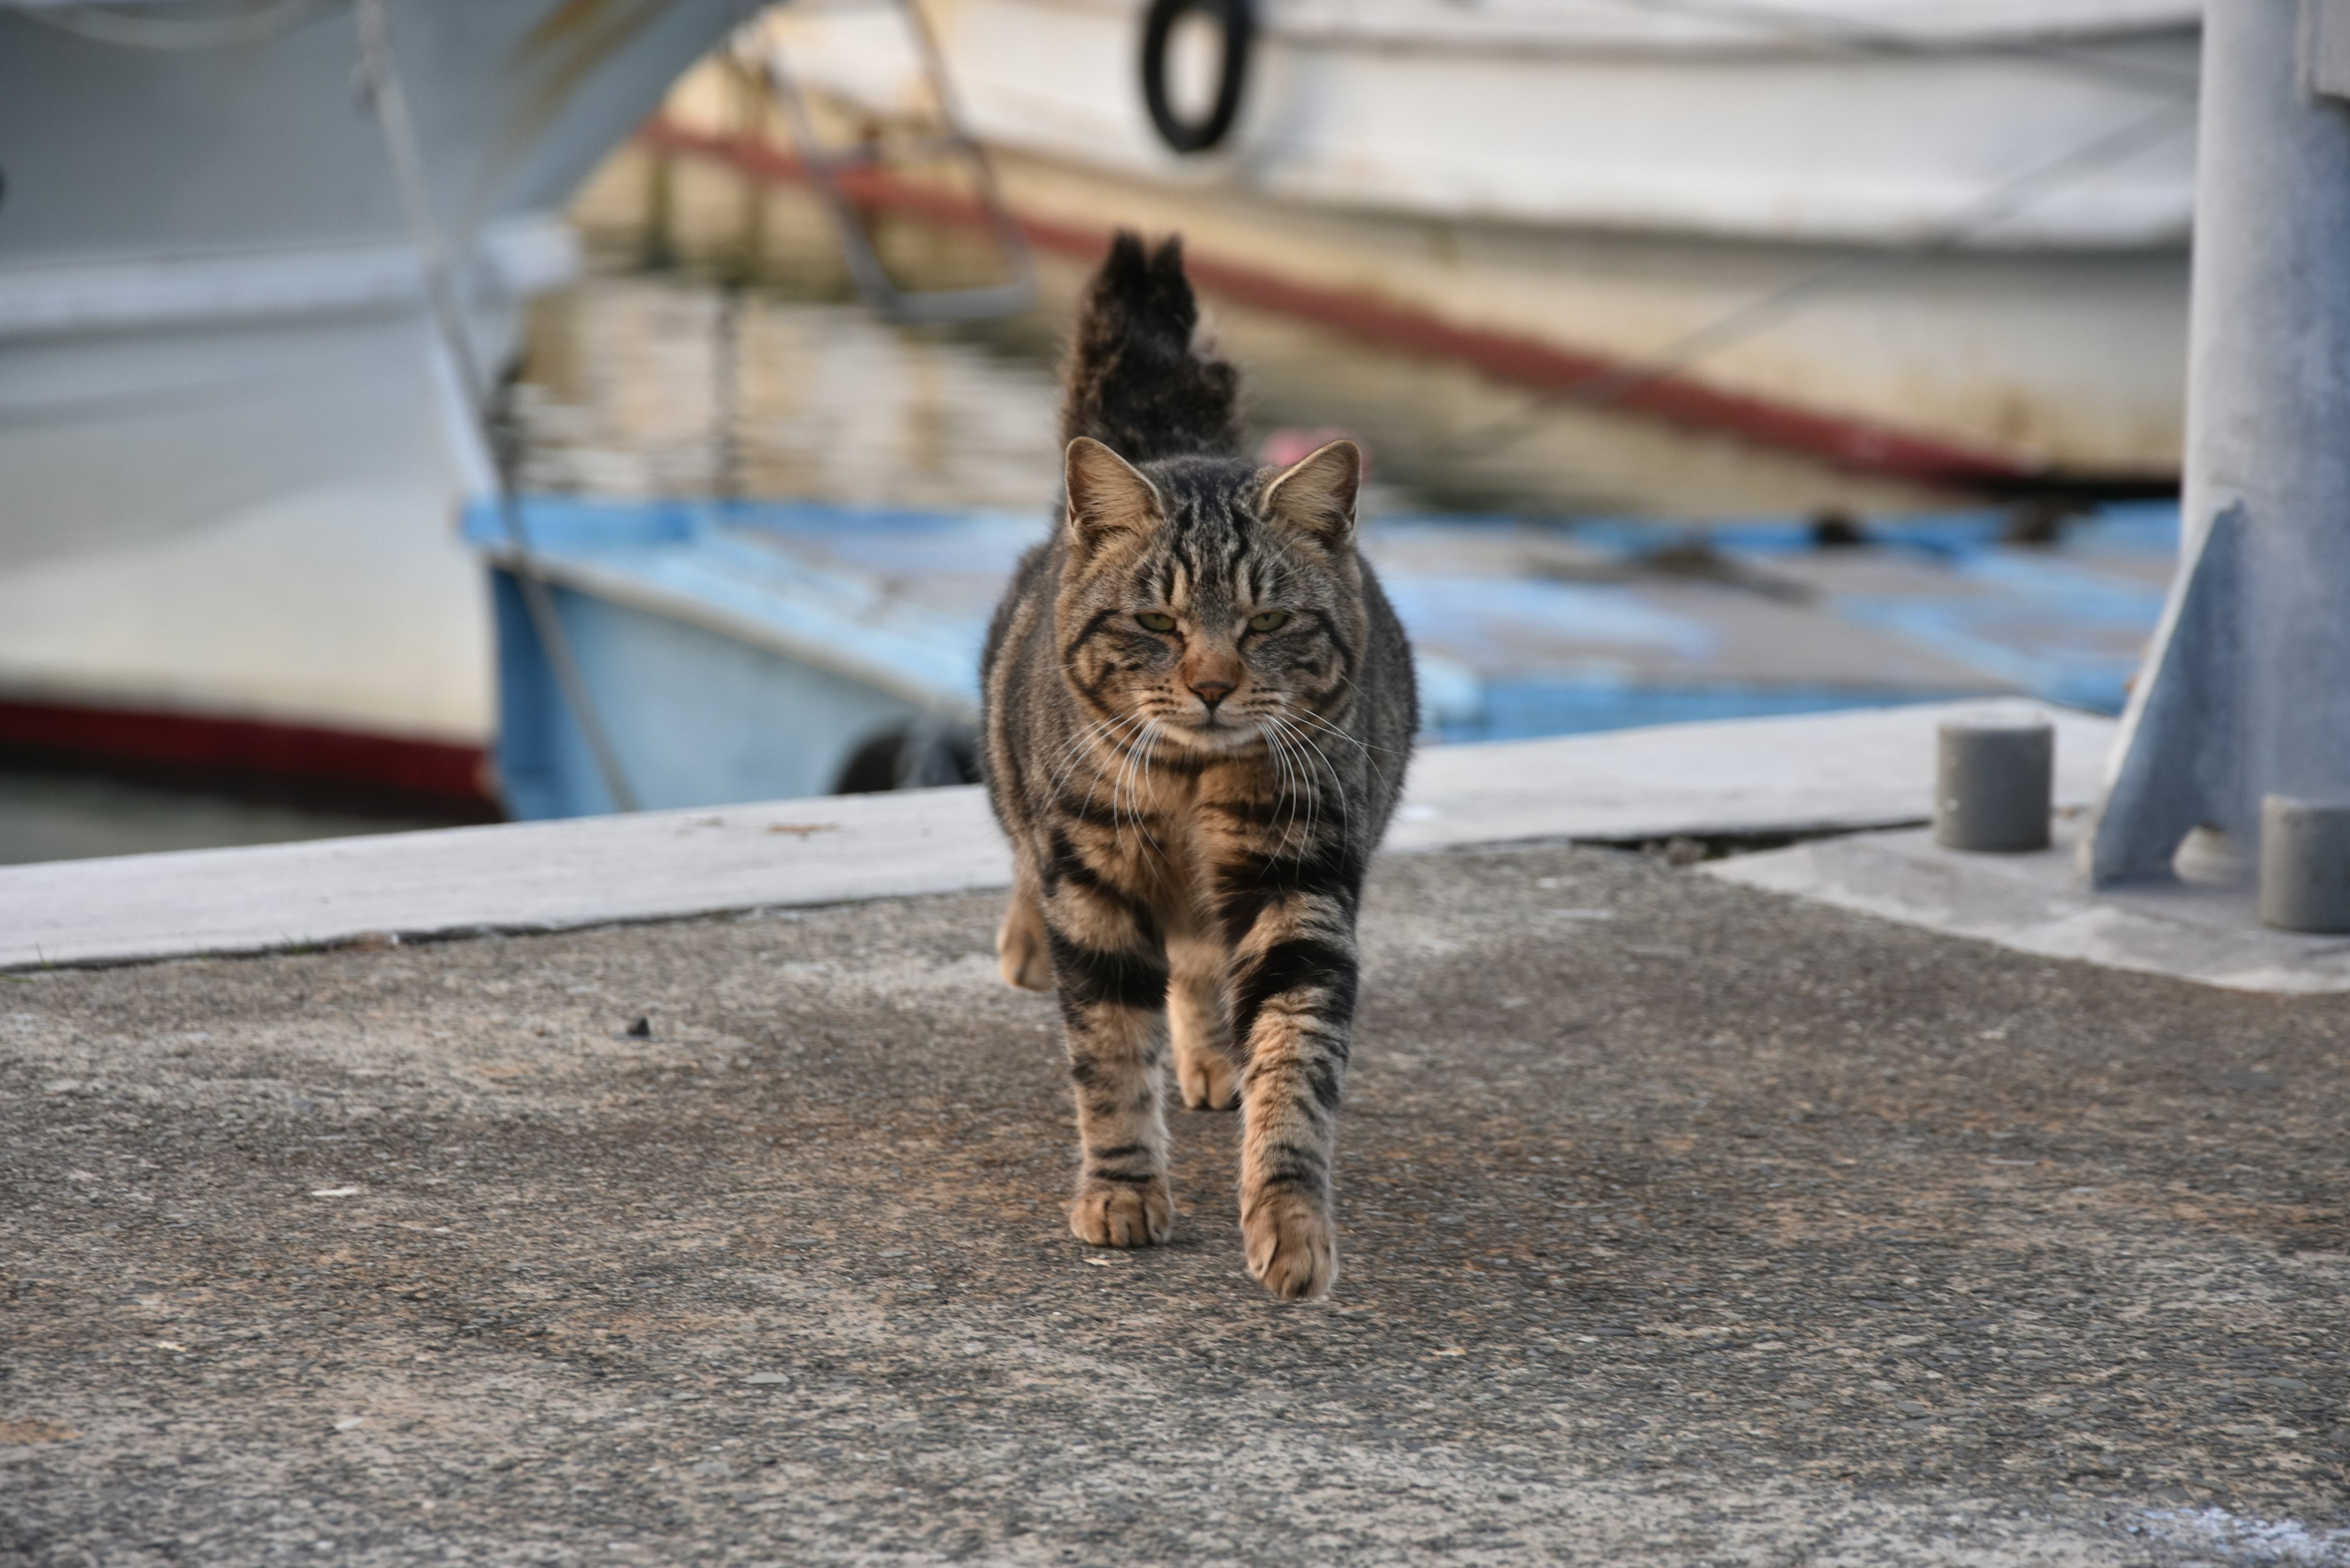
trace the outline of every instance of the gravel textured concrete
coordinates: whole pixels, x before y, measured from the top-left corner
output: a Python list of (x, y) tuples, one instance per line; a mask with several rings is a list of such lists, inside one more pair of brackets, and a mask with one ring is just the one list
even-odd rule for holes
[(2020, 955), (1727, 885), (1626, 854), (1558, 847), (1412, 856), (1382, 866), (1364, 922), (1370, 968), (1341, 1163), (1342, 1279), (1326, 1305), (1276, 1307), (1244, 1277), (1232, 1216), (1233, 1122), (1180, 1115), (1177, 1240), (1140, 1255), (1084, 1250), (1058, 1211), (1072, 1148), (1050, 1002), (1003, 990), (988, 952), (995, 898), (948, 897), (633, 929), (0, 978), (0, 1562), (54, 1564), (993, 1562), (2018, 1563), (2350, 1563), (2349, 1002), (2223, 992)]

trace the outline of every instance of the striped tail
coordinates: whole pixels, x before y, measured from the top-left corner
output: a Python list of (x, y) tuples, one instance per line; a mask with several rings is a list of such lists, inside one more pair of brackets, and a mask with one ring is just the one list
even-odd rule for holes
[(1132, 463), (1191, 454), (1234, 455), (1241, 450), (1237, 370), (1196, 343), (1200, 310), (1183, 267), (1180, 237), (1169, 237), (1153, 251), (1132, 231), (1120, 230), (1086, 293), (1067, 364), (1062, 424), (1063, 442), (1085, 435), (1102, 441)]

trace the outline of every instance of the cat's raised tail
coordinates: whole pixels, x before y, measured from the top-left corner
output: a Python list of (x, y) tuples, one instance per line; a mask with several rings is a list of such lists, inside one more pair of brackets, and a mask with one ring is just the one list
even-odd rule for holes
[(1152, 250), (1134, 231), (1118, 231), (1082, 303), (1065, 374), (1062, 438), (1065, 443), (1082, 435), (1102, 441), (1132, 464), (1191, 454), (1237, 455), (1241, 447), (1237, 370), (1199, 342), (1199, 308), (1184, 268), (1180, 238), (1170, 236)]

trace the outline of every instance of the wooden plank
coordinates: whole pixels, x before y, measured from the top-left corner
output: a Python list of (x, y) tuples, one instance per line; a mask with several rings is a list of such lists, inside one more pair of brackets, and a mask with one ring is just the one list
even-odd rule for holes
[(548, 929), (775, 905), (813, 905), (1008, 884), (1010, 856), (978, 789), (960, 788), (611, 816), (35, 865), (0, 869), (0, 968), (256, 951), (340, 942), (376, 933), (410, 939), (480, 931)]
[[(393, 934), (405, 940), (494, 930), (529, 930), (1008, 886), (1011, 860), (979, 788), (955, 788), (0, 867), (0, 969), (260, 951)], [(1388, 847), (1406, 853), (1473, 843), (1545, 838), (1610, 840), (1866, 827), (1921, 820), (1929, 814), (1935, 723), (1958, 705), (1931, 705), (1804, 717), (1674, 726), (1543, 741), (1430, 749), (1420, 755)], [(2059, 800), (2084, 803), (2093, 794), (2111, 721), (2060, 713)]]

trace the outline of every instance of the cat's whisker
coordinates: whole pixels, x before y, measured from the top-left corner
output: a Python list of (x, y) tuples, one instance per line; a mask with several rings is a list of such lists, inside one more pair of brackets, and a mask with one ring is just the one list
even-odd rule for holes
[[(1146, 724), (1138, 750), (1140, 764), (1138, 772), (1137, 787), (1138, 802), (1156, 799), (1148, 794), (1150, 781), (1150, 764), (1154, 755), (1158, 736), (1163, 727), (1159, 720), (1152, 718)], [(1164, 848), (1148, 826), (1144, 816), (1138, 811), (1136, 821), (1139, 833), (1163, 857)]]
[(1119, 716), (1089, 723), (1066, 747), (1067, 761), (1049, 784), (1049, 792), (1055, 795), (1077, 765), (1090, 758), (1094, 764), (1093, 779), (1087, 788), (1087, 800), (1093, 800), (1105, 765), (1096, 749), (1096, 742), (1108, 740), (1114, 745), (1117, 732), (1134, 722), (1128, 717)]
[[(1253, 721), (1264, 745), (1267, 759), (1274, 768), (1272, 809), (1276, 812), (1292, 802), (1286, 762), (1280, 749), (1278, 741), (1262, 719)], [(1285, 844), (1288, 828), (1284, 823), (1280, 843)]]
[(1302, 781), (1301, 788), (1308, 805), (1305, 836), (1301, 838), (1300, 854), (1309, 850), (1321, 826), (1321, 813), (1324, 802), (1320, 779), (1314, 770), (1309, 753), (1303, 742), (1305, 738), (1284, 717), (1283, 729), (1285, 740), (1297, 757), (1297, 766)]
[(1123, 721), (1114, 718), (1094, 720), (1082, 726), (1070, 736), (1054, 760), (1056, 763), (1071, 757), (1081, 757), (1093, 740)]
[[(1124, 835), (1124, 800), (1123, 790), (1125, 774), (1132, 762), (1133, 753), (1131, 745), (1126, 737), (1120, 737), (1113, 742), (1117, 749), (1117, 767), (1109, 776), (1111, 826), (1114, 836), (1122, 842)], [(1138, 718), (1133, 721), (1138, 733), (1141, 721)], [(1097, 783), (1103, 782), (1097, 769)]]
[(1292, 819), (1297, 836), (1296, 853), (1302, 856), (1310, 849), (1320, 818), (1320, 786), (1290, 726), (1279, 715), (1275, 715), (1275, 729), (1290, 767), (1293, 806)]
[(1130, 771), (1138, 774), (1135, 804), (1131, 810), (1138, 840), (1147, 843), (1163, 854), (1163, 849), (1144, 821), (1142, 785), (1148, 782), (1149, 754), (1159, 722), (1155, 719), (1139, 719), (1140, 728), (1136, 738), (1128, 744), (1113, 789), (1112, 811), (1114, 833), (1123, 839), (1121, 808)]
[[(1130, 742), (1125, 748), (1113, 788), (1113, 816), (1116, 831), (1122, 838), (1124, 815), (1131, 809), (1125, 806), (1128, 776), (1134, 767), (1139, 752), (1137, 746)], [(1139, 810), (1133, 810), (1138, 840), (1142, 837), (1141, 822)], [(1137, 734), (1147, 733), (1149, 722), (1143, 720)]]
[(1078, 763), (1086, 760), (1097, 737), (1110, 727), (1111, 721), (1100, 720), (1086, 725), (1067, 741), (1048, 764), (1056, 769), (1047, 786), (1049, 792), (1055, 794)]
[(1297, 755), (1299, 771), (1305, 782), (1303, 786), (1309, 806), (1305, 836), (1300, 846), (1301, 855), (1310, 849), (1320, 828), (1323, 794), (1320, 780), (1313, 768), (1310, 755), (1302, 743), (1304, 737), (1284, 721), (1284, 736)]
[(1384, 747), (1373, 747), (1345, 730), (1332, 724), (1320, 715), (1302, 707), (1286, 711), (1289, 717), (1307, 722), (1336, 737), (1354, 745), (1367, 756), (1374, 750), (1392, 755), (1403, 754)]
[(1277, 734), (1269, 727), (1270, 718), (1257, 720), (1259, 732), (1266, 743), (1268, 754), (1274, 762), (1278, 770), (1275, 805), (1287, 807), (1288, 815), (1282, 825), (1276, 848), (1285, 852), (1292, 834), (1295, 831), (1298, 805), (1298, 794), (1287, 751)]
[[(1302, 855), (1310, 845), (1317, 815), (1315, 797), (1317, 785), (1304, 766), (1304, 759), (1277, 715), (1268, 715), (1268, 736), (1283, 760), (1284, 787), (1289, 809), (1279, 846), (1286, 851), (1292, 833), (1298, 835), (1297, 853)], [(1301, 809), (1305, 818), (1302, 830), (1299, 826)]]
[(1308, 749), (1328, 772), (1334, 784), (1343, 787), (1343, 781), (1315, 738), (1298, 724), (1299, 715), (1295, 710), (1283, 714), (1283, 722), (1291, 735)]
[[(1358, 741), (1357, 744), (1366, 746), (1367, 751), (1375, 751), (1391, 756), (1408, 759), (1410, 753), (1409, 746), (1399, 748), (1374, 745)], [(1345, 686), (1354, 692), (1357, 701), (1361, 701), (1361, 688), (1353, 676), (1341, 672), (1338, 678)]]
[(1328, 774), (1338, 803), (1342, 830), (1350, 827), (1346, 783), (1326, 754), (1312, 736), (1302, 730), (1290, 726), (1287, 732), (1291, 740), (1305, 748), (1306, 753)]
[[(1116, 738), (1112, 742), (1116, 762), (1114, 770), (1106, 763), (1097, 766), (1087, 794), (1089, 804), (1099, 804), (1099, 790), (1106, 785), (1109, 792), (1108, 805), (1113, 833), (1122, 837), (1125, 809), (1123, 802), (1124, 779), (1133, 762), (1134, 753), (1131, 734)], [(1140, 727), (1139, 722), (1134, 732), (1139, 734)]]

